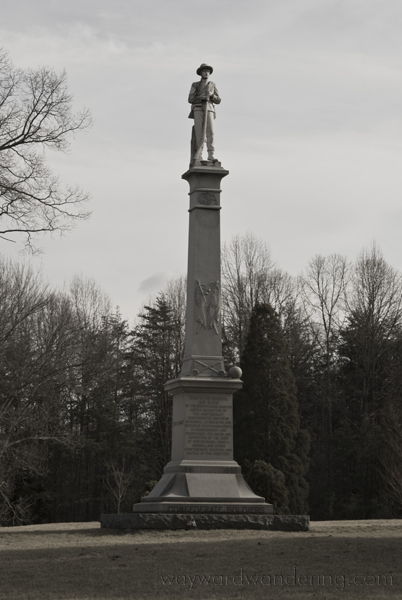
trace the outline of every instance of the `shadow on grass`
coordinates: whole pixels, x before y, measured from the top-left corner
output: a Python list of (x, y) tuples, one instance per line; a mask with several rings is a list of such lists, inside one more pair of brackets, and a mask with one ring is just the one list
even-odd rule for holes
[[(127, 535), (125, 531), (120, 529), (101, 529), (99, 525), (99, 529), (95, 528), (76, 528), (68, 529), (64, 528), (56, 529), (45, 529), (43, 530), (15, 528), (15, 531), (8, 527), (8, 531), (5, 531), (0, 528), (0, 537), (30, 536), (35, 537), (48, 537), (49, 535), (60, 534), (67, 536), (84, 535), (90, 537), (100, 538), (114, 536), (122, 536)], [(142, 531), (134, 531), (129, 534), (138, 535), (142, 535)]]
[(57, 548), (51, 549), (46, 547), (27, 550), (5, 550), (1, 552), (0, 600), (134, 600), (167, 598), (248, 599), (270, 598), (303, 600), (309, 598), (325, 599), (402, 598), (401, 540), (397, 538), (329, 538), (271, 538), (256, 534), (255, 538), (220, 541), (183, 541), (177, 544), (160, 541), (144, 544), (128, 541), (124, 544), (117, 543)]

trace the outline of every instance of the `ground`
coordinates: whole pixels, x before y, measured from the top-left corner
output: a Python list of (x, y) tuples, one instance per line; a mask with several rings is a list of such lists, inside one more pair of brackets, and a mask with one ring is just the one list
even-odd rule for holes
[(333, 600), (402, 598), (402, 520), (311, 522), (310, 532), (240, 531), (227, 530), (145, 531), (130, 533), (100, 529), (99, 523), (68, 523), (7, 528), (0, 528), (0, 600), (134, 600), (168, 598), (199, 599), (225, 599), (256, 598)]

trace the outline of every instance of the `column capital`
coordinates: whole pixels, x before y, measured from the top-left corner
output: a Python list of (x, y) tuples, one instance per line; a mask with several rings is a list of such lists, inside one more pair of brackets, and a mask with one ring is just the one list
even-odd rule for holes
[(206, 377), (202, 378), (196, 377), (180, 377), (176, 379), (167, 381), (164, 386), (164, 390), (174, 395), (182, 393), (213, 393), (232, 394), (241, 389), (244, 383), (239, 379), (233, 379), (227, 376), (225, 377)]

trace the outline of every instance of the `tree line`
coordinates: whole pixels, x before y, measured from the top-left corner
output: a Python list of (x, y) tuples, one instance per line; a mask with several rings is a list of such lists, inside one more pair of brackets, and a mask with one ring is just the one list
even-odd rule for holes
[[(231, 359), (239, 361), (249, 368), (250, 357), (254, 366), (262, 357), (257, 352), (267, 343), (261, 340), (253, 344), (262, 335), (260, 325), (251, 336), (254, 320), (261, 323), (262, 313), (272, 307), (277, 317), (267, 316), (281, 328), (291, 372), (287, 379), (296, 385), (300, 431), (308, 434), (311, 448), (307, 454), (308, 439), (300, 440), (298, 454), (305, 466), (298, 469), (297, 477), (303, 472), (309, 485), (307, 501), (311, 516), (316, 519), (381, 518), (399, 516), (401, 508), (402, 408), (401, 403), (402, 279), (400, 274), (387, 263), (376, 245), (362, 252), (354, 263), (339, 255), (315, 256), (299, 278), (293, 279), (273, 266), (265, 245), (251, 235), (235, 238), (225, 250), (223, 264), (226, 347)], [(271, 361), (271, 367), (256, 369), (249, 383), (244, 376), (244, 394), (251, 383), (250, 393), (245, 400), (251, 404), (269, 388), (269, 377), (277, 366)], [(301, 480), (298, 494), (306, 494)], [(276, 339), (274, 329), (270, 338)], [(261, 464), (258, 472), (261, 479)]]
[[(274, 265), (264, 243), (249, 234), (237, 237), (224, 247), (222, 258), (222, 305), (224, 357), (228, 368), (237, 363), (243, 370), (244, 387), (234, 398), (235, 456), (253, 490), (274, 503), (276, 512), (299, 514), (308, 511), (313, 519), (384, 518), (400, 516), (402, 497), (402, 276), (387, 263), (376, 245), (362, 252), (353, 265), (340, 255), (316, 256), (298, 278), (293, 278)], [(0, 524), (5, 525), (37, 522), (97, 520), (102, 512), (130, 512), (131, 505), (152, 489), (170, 458), (172, 402), (162, 385), (179, 374), (184, 351), (185, 279), (175, 280), (142, 310), (131, 328), (94, 281), (76, 277), (63, 291), (50, 290), (29, 265), (0, 260)]]

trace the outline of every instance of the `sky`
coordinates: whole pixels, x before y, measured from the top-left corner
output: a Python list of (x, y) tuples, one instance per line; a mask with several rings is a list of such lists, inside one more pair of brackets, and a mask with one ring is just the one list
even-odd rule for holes
[[(94, 279), (128, 321), (133, 321), (144, 302), (164, 288), (168, 280), (186, 274), (188, 234), (188, 185), (180, 176), (188, 169), (192, 120), (188, 119), (188, 92), (201, 62), (214, 66), (212, 78), (222, 99), (215, 123), (215, 154), (229, 174), (222, 182), (221, 211), (222, 242), (229, 242), (234, 235), (249, 232), (266, 242), (278, 267), (296, 276), (315, 255), (342, 254), (353, 260), (375, 240), (389, 264), (402, 272), (402, 3), (398, 0), (156, 0), (3, 0), (0, 27), (0, 44), (18, 68), (48, 67), (66, 71), (75, 109), (90, 108), (94, 124), (88, 132), (76, 134), (68, 154), (46, 151), (49, 163), (62, 182), (79, 185), (92, 195), (88, 207), (93, 216), (62, 237), (57, 235), (40, 238), (41, 256), (25, 257), (55, 289), (76, 275)], [(21, 260), (23, 239), (14, 236), (15, 244), (0, 239), (0, 254)]]

